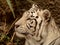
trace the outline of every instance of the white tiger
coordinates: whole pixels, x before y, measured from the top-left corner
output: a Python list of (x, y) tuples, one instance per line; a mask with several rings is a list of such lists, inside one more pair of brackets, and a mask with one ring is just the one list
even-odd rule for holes
[(50, 14), (49, 10), (45, 9), (46, 10), (40, 10), (37, 5), (33, 4), (31, 8), (23, 14), (23, 15), (15, 24), (15, 31), (17, 36), (21, 38), (24, 37), (26, 39), (25, 44), (26, 45), (60, 45), (60, 32), (58, 28), (55, 23), (54, 19), (51, 17), (51, 12)]

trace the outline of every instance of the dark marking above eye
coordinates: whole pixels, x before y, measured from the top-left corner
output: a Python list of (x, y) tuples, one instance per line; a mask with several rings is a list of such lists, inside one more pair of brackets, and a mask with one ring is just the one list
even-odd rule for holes
[(38, 16), (35, 17), (38, 18)]
[(31, 17), (34, 17), (32, 14)]
[(35, 13), (35, 11), (34, 11), (30, 13)]

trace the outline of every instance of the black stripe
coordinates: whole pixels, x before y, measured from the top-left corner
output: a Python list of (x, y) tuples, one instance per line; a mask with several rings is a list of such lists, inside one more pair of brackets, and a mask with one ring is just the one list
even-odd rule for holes
[(53, 44), (54, 45), (56, 41), (56, 40), (60, 38), (60, 36), (54, 40), (50, 43), (49, 44), (49, 45)]
[(41, 21), (39, 24), (39, 30), (41, 28), (42, 20)]
[(35, 24), (34, 30), (35, 29), (33, 32), (37, 31), (36, 30), (37, 25), (37, 21), (38, 20), (34, 19), (36, 23)]
[(30, 29), (30, 28), (26, 23), (27, 28)]
[[(39, 28), (38, 31), (37, 36), (38, 38), (40, 27), (41, 29), (42, 20), (39, 24)], [(42, 41), (43, 38), (40, 34), (40, 38), (42, 39), (38, 40), (36, 41), (38, 42)], [(43, 42), (40, 44), (43, 45)]]
[(38, 36), (39, 35), (39, 31), (41, 27), (42, 21), (39, 23), (39, 27), (38, 32), (36, 36)]
[[(33, 32), (35, 32), (36, 31), (37, 21), (38, 20), (29, 18), (26, 20), (35, 20), (36, 23), (35, 24), (34, 30), (35, 29)], [(30, 29), (27, 25), (25, 25), (29, 28), (27, 29)], [(28, 25), (31, 27), (33, 26)], [(32, 15), (32, 17), (33, 17), (33, 16)]]

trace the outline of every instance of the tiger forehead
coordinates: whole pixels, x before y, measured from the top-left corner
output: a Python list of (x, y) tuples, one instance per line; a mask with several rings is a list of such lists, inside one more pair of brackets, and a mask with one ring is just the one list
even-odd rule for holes
[(41, 16), (40, 15), (42, 11), (41, 12), (38, 8), (38, 10), (34, 10), (30, 11), (31, 10), (27, 11), (28, 13), (29, 18), (30, 16), (35, 17)]

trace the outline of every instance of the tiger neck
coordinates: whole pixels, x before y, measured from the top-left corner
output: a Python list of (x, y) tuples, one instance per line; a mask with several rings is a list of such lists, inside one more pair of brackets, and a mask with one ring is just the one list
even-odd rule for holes
[(38, 42), (39, 38), (37, 38), (34, 36), (30, 36), (27, 38), (26, 39), (25, 45), (40, 45), (40, 42)]
[(59, 37), (60, 37), (60, 33), (59, 30), (54, 21), (54, 20), (53, 18), (50, 22), (49, 26), (48, 27), (48, 35), (46, 39), (44, 44), (42, 45), (49, 45), (50, 42), (51, 44), (51, 42)]

